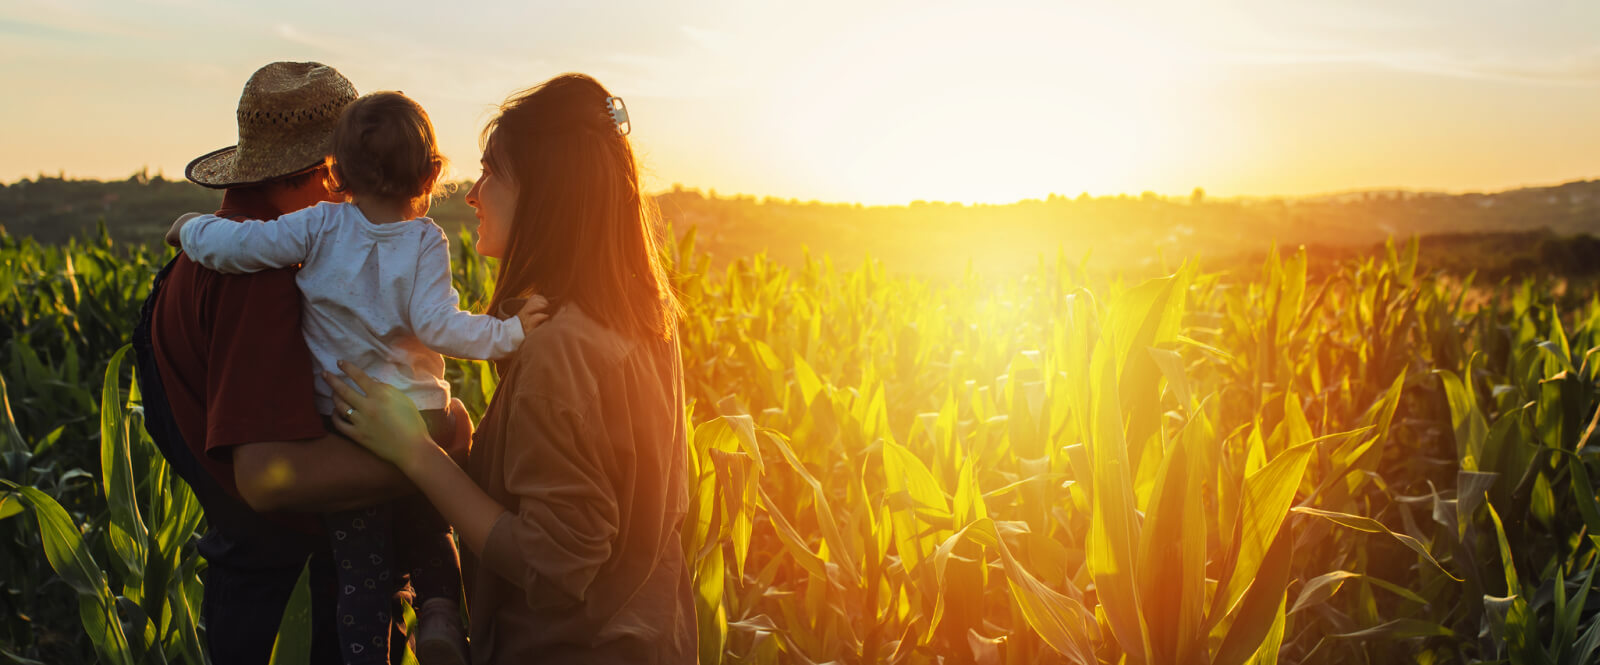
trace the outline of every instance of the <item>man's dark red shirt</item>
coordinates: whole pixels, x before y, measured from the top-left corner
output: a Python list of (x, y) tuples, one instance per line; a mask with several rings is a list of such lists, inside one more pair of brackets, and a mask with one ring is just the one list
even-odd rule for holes
[[(207, 562), (202, 610), (212, 662), (265, 665), (271, 654), (279, 621), (302, 569), (310, 563), (312, 600), (312, 663), (333, 665), (341, 662), (335, 628), (336, 604), (335, 577), (327, 540), (315, 514), (263, 515), (252, 510), (239, 495), (232, 468), (232, 447), (247, 443), (311, 439), (327, 433), (313, 404), (312, 362), (301, 331), (301, 299), (293, 268), (240, 275), (219, 274), (193, 263), (180, 253), (156, 277), (132, 336), (147, 430), (175, 472), (188, 483), (205, 510), (207, 530), (196, 547)], [(218, 215), (235, 218), (274, 219), (282, 213), (257, 189), (230, 189)]]
[[(151, 323), (154, 352), (172, 414), (191, 453), (227, 494), (239, 499), (230, 457), (234, 446), (253, 442), (303, 440), (327, 434), (313, 403), (312, 361), (301, 331), (301, 294), (295, 283), (295, 267), (246, 274), (223, 274), (201, 267), (180, 253), (156, 296)], [(282, 214), (256, 189), (228, 190), (217, 215), (237, 219), (274, 219)], [(316, 533), (316, 520), (296, 519), (296, 526)]]

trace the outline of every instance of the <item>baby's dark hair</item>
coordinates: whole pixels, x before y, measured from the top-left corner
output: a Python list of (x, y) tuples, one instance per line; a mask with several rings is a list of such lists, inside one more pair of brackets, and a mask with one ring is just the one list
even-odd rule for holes
[(352, 195), (404, 201), (409, 201), (432, 194), (438, 171), (443, 169), (445, 162), (437, 147), (434, 129), (426, 112), (413, 100), (398, 92), (384, 91), (366, 94), (345, 107), (336, 129), (331, 167), (334, 190)]

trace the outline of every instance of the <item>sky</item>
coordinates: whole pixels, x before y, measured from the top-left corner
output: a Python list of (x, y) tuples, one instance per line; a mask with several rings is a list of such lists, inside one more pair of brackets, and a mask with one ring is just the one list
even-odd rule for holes
[(643, 2), (616, 0), (463, 3), (139, 0), (0, 0), (0, 181), (64, 173), (69, 177), (122, 178), (145, 167), (178, 178), (189, 159), (236, 141), (234, 109), (243, 83), (256, 68), (273, 60), (312, 60), (335, 66), (363, 92), (400, 89), (428, 109), (456, 179), (477, 177), (479, 131), (506, 95), (568, 71), (588, 73), (626, 100), (649, 191), (686, 187), (788, 199), (897, 204), (920, 200), (1003, 203), (1050, 194), (1186, 193), (1199, 186), (1213, 196), (1303, 195), (1365, 189), (1488, 191), (1600, 177), (1600, 2), (1589, 0), (1268, 0), (1089, 2), (847, 0)]

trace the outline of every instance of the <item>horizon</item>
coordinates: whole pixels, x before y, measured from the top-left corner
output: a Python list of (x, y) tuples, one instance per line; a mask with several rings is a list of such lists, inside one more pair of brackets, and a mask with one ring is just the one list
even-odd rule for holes
[[(1191, 198), (1194, 189), (1184, 192), (1159, 192), (1151, 190), (1112, 192), (1054, 192), (1006, 201), (984, 201), (970, 202), (936, 199), (918, 199), (902, 202), (871, 203), (860, 201), (809, 199), (777, 195), (722, 191), (715, 187), (694, 186), (675, 182), (661, 188), (643, 191), (646, 196), (660, 196), (673, 194), (675, 188), (720, 200), (752, 200), (760, 204), (812, 205), (875, 208), (907, 208), (918, 204), (975, 207), (1002, 207), (1024, 203), (1047, 201), (1054, 197), (1073, 200), (1086, 196), (1092, 200), (1125, 198), (1137, 200), (1149, 193), (1166, 200)], [(1467, 189), (1463, 190), (1423, 189), (1400, 187), (1364, 188), (1297, 194), (1214, 194), (1200, 186), (1206, 203), (1311, 200), (1365, 194), (1405, 193), (1414, 195), (1457, 196), (1477, 195), (1490, 196), (1523, 190), (1556, 188), (1569, 185), (1600, 181), (1600, 177), (1570, 179), (1557, 182), (1529, 183), (1498, 189)], [(38, 170), (33, 177), (24, 176), (8, 182), (0, 180), (0, 187), (10, 187), (26, 181), (49, 179), (77, 182), (123, 182), (143, 175), (172, 182), (185, 182), (201, 187), (180, 176), (172, 177), (161, 171), (142, 167), (122, 177), (104, 178), (66, 173), (49, 174)], [(473, 184), (473, 179), (455, 179), (449, 183), (462, 192)], [(434, 198), (448, 198), (452, 192)]]
[[(1171, 0), (1134, 8), (1038, 1), (995, 7), (897, 2), (863, 7), (838, 0), (812, 6), (747, 6), (727, 0), (666, 7), (637, 2), (608, 7), (496, 5), (458, 16), (321, 5), (295, 0), (271, 8), (211, 6), (189, 0), (61, 3), (24, 0), (0, 22), (0, 69), (23, 94), (0, 110), (0, 126), (17, 127), (0, 153), (0, 179), (61, 171), (101, 180), (126, 177), (128, 163), (177, 174), (191, 158), (235, 142), (234, 104), (248, 74), (272, 60), (315, 60), (337, 67), (362, 91), (404, 90), (430, 111), (456, 179), (476, 177), (478, 130), (505, 95), (564, 71), (588, 72), (629, 103), (646, 191), (664, 191), (673, 184), (773, 198), (897, 205), (918, 200), (990, 205), (1085, 192), (1182, 196), (1199, 187), (1215, 198), (1316, 197), (1356, 191), (1488, 192), (1600, 177), (1600, 137), (1588, 120), (1600, 114), (1600, 50), (1590, 44), (1600, 5), (1562, 0), (1531, 6), (1433, 0), (1396, 7), (1372, 0), (1279, 4), (1253, 0), (1197, 8)], [(260, 25), (203, 61), (193, 59), (194, 43), (239, 25)], [(426, 36), (396, 46), (391, 34)]]

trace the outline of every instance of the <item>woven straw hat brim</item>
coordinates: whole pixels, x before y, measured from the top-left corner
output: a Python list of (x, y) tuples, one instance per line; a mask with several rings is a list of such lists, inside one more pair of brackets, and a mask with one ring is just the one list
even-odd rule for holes
[[(263, 184), (302, 173), (323, 164), (326, 156), (331, 152), (332, 137), (330, 132), (324, 146), (287, 151), (295, 154), (282, 154), (270, 164), (263, 164), (258, 161), (256, 165), (241, 164), (238, 146), (229, 146), (201, 156), (190, 162), (186, 168), (185, 177), (195, 183), (208, 188), (219, 189)], [(300, 164), (290, 168), (289, 164)]]
[(226, 188), (266, 183), (303, 172), (320, 164), (332, 150), (334, 133), (341, 111), (358, 96), (349, 81), (332, 68), (313, 62), (275, 62), (257, 70), (246, 84), (237, 109), (239, 137), (237, 145), (217, 150), (197, 158), (186, 165), (185, 176), (191, 181), (210, 188)]

